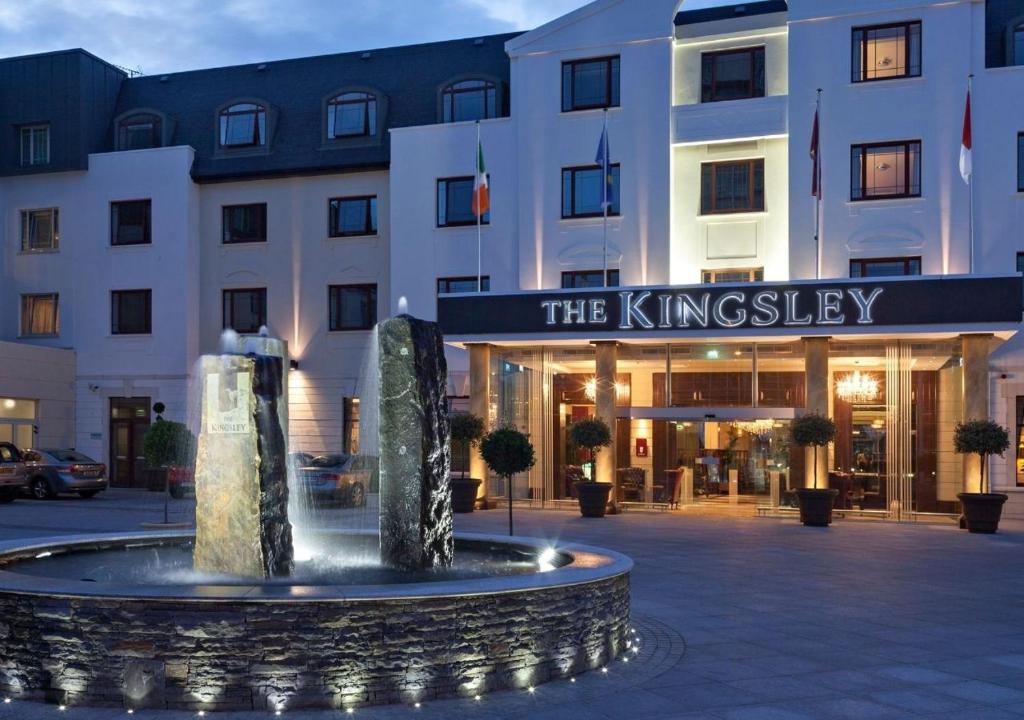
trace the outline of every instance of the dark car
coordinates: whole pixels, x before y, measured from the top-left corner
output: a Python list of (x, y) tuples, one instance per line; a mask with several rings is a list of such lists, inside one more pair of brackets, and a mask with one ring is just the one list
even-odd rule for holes
[(13, 444), (5, 442), (0, 442), (0, 503), (8, 503), (12, 501), (26, 489), (27, 483), (26, 469), (23, 460), (23, 453)]
[(65, 493), (76, 494), (84, 498), (90, 498), (108, 488), (106, 466), (81, 453), (71, 449), (33, 449), (24, 452), (29, 494), (36, 499), (49, 499)]
[(355, 456), (339, 454), (314, 456), (307, 464), (297, 468), (296, 475), (299, 485), (315, 502), (340, 504), (355, 507), (363, 507), (366, 502), (366, 493), (372, 473), (361, 465), (360, 459)]

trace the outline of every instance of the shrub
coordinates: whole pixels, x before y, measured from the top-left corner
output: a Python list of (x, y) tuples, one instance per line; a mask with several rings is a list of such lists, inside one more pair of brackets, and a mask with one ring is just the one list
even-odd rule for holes
[(485, 431), (485, 427), (483, 419), (471, 413), (459, 413), (451, 415), (450, 422), (450, 430), (452, 442), (456, 443), (462, 460), (462, 477), (465, 477), (469, 459), (470, 448), (478, 444)]
[(963, 454), (978, 454), (981, 465), (981, 480), (979, 490), (983, 493), (988, 492), (986, 472), (988, 456), (995, 454), (1002, 456), (1010, 446), (1009, 434), (1005, 428), (990, 420), (971, 420), (957, 425), (954, 434), (954, 448), (956, 453)]
[(147, 465), (153, 468), (166, 467), (176, 465), (191, 465), (194, 457), (195, 438), (184, 424), (158, 418), (148, 429), (143, 440), (143, 455)]
[(814, 489), (818, 488), (818, 471), (817, 460), (819, 449), (834, 440), (836, 433), (835, 423), (830, 419), (822, 415), (811, 413), (802, 416), (793, 421), (790, 431), (793, 443), (802, 447), (814, 447)]
[(534, 448), (527, 435), (513, 428), (498, 428), (484, 436), (480, 442), (480, 448), (484, 461), (493, 472), (506, 479), (508, 491), (509, 525), (509, 536), (513, 535), (512, 476), (530, 469), (535, 465), (535, 453)]
[(569, 438), (572, 443), (589, 451), (591, 463), (591, 481), (596, 483), (596, 474), (595, 457), (599, 448), (609, 446), (612, 441), (611, 431), (609, 427), (603, 420), (596, 418), (590, 418), (577, 421), (569, 427)]

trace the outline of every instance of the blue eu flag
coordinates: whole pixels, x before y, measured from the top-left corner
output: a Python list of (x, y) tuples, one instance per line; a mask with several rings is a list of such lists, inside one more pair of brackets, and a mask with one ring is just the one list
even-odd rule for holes
[(610, 156), (609, 139), (607, 125), (603, 129), (602, 134), (595, 161), (602, 168), (604, 180), (602, 187), (602, 197), (601, 206), (603, 210), (610, 209), (613, 203), (613, 191), (614, 187)]

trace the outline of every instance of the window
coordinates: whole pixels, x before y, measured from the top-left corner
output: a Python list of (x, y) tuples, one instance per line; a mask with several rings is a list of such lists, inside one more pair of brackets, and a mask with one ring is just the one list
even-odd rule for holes
[(763, 268), (742, 268), (738, 269), (727, 269), (705, 270), (702, 273), (702, 284), (729, 283), (760, 282), (764, 279)]
[(340, 331), (368, 330), (373, 328), (377, 321), (377, 285), (342, 285), (344, 286), (329, 286), (329, 331)]
[(489, 81), (476, 79), (457, 82), (449, 85), (442, 90), (443, 123), (489, 119), (497, 116), (496, 91), (495, 83)]
[(376, 196), (336, 198), (329, 200), (329, 237), (345, 237), (369, 235), (377, 234), (377, 200)]
[(921, 22), (909, 22), (868, 27), (854, 28), (852, 44), (852, 79), (853, 83), (906, 77), (917, 77), (921, 75)]
[(21, 239), (21, 252), (55, 251), (59, 249), (59, 213), (57, 208), (50, 208), (46, 209), (28, 210), (21, 211), (21, 222), (22, 226)]
[(346, 397), (343, 400), (343, 445), (342, 449), (343, 453), (354, 456), (359, 454), (360, 416), (360, 398)]
[(562, 63), (562, 112), (613, 107), (618, 107), (620, 103), (620, 57), (612, 57), (566, 62)]
[(1019, 487), (1024, 487), (1024, 397), (1016, 396), (1016, 436), (1016, 485)]
[(144, 200), (111, 202), (111, 245), (134, 245), (151, 243), (151, 200)]
[[(599, 217), (603, 215), (602, 203), (604, 196), (604, 174), (601, 166), (587, 166), (562, 169), (562, 219), (576, 218)], [(611, 204), (607, 211), (610, 216), (620, 215), (620, 164), (614, 164), (610, 167), (612, 179), (610, 191)]]
[(764, 159), (755, 159), (701, 164), (701, 214), (720, 214), (750, 212), (760, 212), (765, 210), (764, 176)]
[(761, 97), (765, 96), (765, 47), (702, 53), (702, 103)]
[(241, 333), (258, 333), (261, 327), (267, 325), (267, 292), (264, 287), (254, 289), (232, 289), (223, 291), (223, 327)]
[[(473, 293), (477, 292), (478, 280), (477, 276), (467, 276), (463, 277), (437, 278), (437, 291), (438, 295), (444, 294), (467, 293)], [(490, 276), (484, 276), (480, 278), (481, 291), (486, 292), (490, 291)]]
[(1016, 273), (1024, 273), (1024, 252), (1018, 252), (1016, 256)]
[(20, 127), (20, 165), (25, 166), (43, 165), (50, 162), (50, 130), (49, 125), (33, 125)]
[(1017, 24), (1012, 31), (1012, 49), (1013, 57), (1012, 62), (1016, 65), (1024, 65), (1024, 24)]
[[(437, 227), (449, 227), (474, 225), (478, 222), (472, 207), (475, 177), (461, 177), (445, 178), (437, 180)], [(490, 223), (490, 212), (488, 211), (481, 217), (481, 224), (486, 225)]]
[[(588, 271), (567, 271), (562, 273), (562, 289), (597, 288), (604, 287), (601, 270), (592, 270)], [(618, 269), (609, 269), (607, 272), (607, 287), (618, 287), (620, 274)]]
[(135, 150), (162, 147), (162, 121), (159, 115), (148, 113), (137, 113), (124, 118), (118, 122), (117, 133), (117, 150)]
[(1017, 140), (1017, 188), (1018, 192), (1024, 192), (1024, 133), (1018, 133)]
[(919, 197), (921, 193), (921, 169), (920, 165), (921, 149), (921, 141), (911, 141), (880, 144), (856, 145), (851, 148), (851, 201), (908, 197)]
[(376, 134), (377, 120), (377, 105), (376, 96), (370, 93), (362, 92), (347, 92), (334, 97), (327, 104), (327, 135), (328, 139), (365, 136)]
[(58, 295), (55, 292), (48, 294), (29, 294), (21, 296), (21, 324), (20, 333), (21, 337), (46, 336), (55, 336), (59, 334)]
[(227, 148), (261, 146), (266, 145), (266, 109), (263, 105), (252, 103), (239, 103), (230, 106), (220, 112), (219, 121), (219, 137), (220, 145)]
[(855, 259), (850, 261), (850, 278), (858, 278), (905, 276), (921, 275), (921, 257), (897, 257), (891, 258)]
[(123, 290), (113, 291), (111, 295), (111, 333), (115, 335), (130, 334), (151, 334), (151, 290)]
[(249, 204), (222, 206), (222, 244), (235, 244), (259, 242), (267, 242), (267, 206), (265, 202)]

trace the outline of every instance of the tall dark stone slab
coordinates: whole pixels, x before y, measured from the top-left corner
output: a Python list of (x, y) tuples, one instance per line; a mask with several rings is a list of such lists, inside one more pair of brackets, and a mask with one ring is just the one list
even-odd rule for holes
[(411, 570), (450, 566), (453, 558), (451, 495), (449, 481), (450, 458), (449, 423), (446, 402), (447, 371), (441, 332), (437, 324), (402, 315), (378, 324), (379, 372), (380, 533), (382, 562), (388, 566)]

